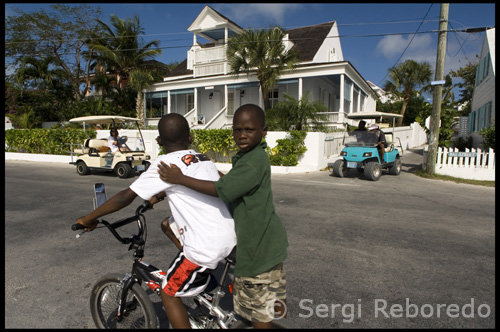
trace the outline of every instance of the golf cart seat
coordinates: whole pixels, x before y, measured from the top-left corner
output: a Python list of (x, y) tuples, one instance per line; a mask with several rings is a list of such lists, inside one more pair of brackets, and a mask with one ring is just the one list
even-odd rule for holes
[(93, 153), (106, 152), (109, 150), (107, 139), (89, 139), (88, 142), (89, 154)]
[(394, 146), (393, 141), (393, 133), (383, 133), (385, 134), (386, 144), (387, 142), (387, 147), (385, 148), (385, 152), (389, 152), (393, 150)]

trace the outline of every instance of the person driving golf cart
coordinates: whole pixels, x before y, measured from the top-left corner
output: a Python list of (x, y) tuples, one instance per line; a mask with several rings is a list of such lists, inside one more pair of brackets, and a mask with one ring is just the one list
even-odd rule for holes
[(125, 144), (128, 139), (127, 135), (122, 137), (118, 135), (118, 129), (117, 129), (113, 127), (110, 130), (110, 135), (108, 138), (108, 146), (113, 154), (117, 152), (118, 151), (131, 151), (131, 149)]

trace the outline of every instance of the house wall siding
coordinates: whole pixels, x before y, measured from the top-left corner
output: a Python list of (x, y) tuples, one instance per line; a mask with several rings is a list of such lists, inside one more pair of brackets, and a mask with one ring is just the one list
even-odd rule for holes
[[(480, 130), (484, 128), (484, 125), (488, 126), (494, 122), (496, 112), (495, 99), (495, 71), (494, 67), (495, 59), (495, 47), (494, 42), (495, 38), (494, 29), (486, 31), (482, 46), (480, 60), (476, 80), (480, 80), (480, 82), (476, 82), (476, 86), (474, 89), (471, 106), (471, 113), (468, 118), (468, 133), (472, 138), (472, 147), (477, 148), (481, 147), (483, 138), (479, 133)], [(486, 58), (489, 58), (487, 75), (481, 74), (485, 70), (479, 67), (483, 66)], [(489, 108), (489, 103), (491, 103), (491, 113), (487, 113), (483, 110)], [(484, 119), (485, 116), (490, 116), (490, 119)]]

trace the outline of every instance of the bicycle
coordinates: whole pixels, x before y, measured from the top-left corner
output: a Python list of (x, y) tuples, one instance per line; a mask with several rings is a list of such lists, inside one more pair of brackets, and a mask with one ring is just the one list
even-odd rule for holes
[[(155, 329), (159, 328), (159, 320), (152, 302), (142, 285), (147, 285), (156, 295), (160, 296), (162, 280), (167, 276), (164, 271), (143, 261), (145, 244), (147, 236), (146, 219), (143, 213), (152, 207), (149, 201), (145, 201), (136, 210), (135, 215), (112, 223), (102, 219), (97, 219), (97, 223), (104, 225), (95, 229), (106, 227), (121, 244), (130, 244), (128, 251), (134, 249), (132, 268), (131, 272), (124, 275), (116, 273), (108, 274), (100, 278), (92, 288), (90, 299), (90, 309), (93, 320), (97, 328), (136, 328)], [(220, 282), (212, 275), (211, 282), (203, 292), (191, 298), (183, 299), (183, 302), (192, 300), (197, 308), (193, 311), (188, 310), (189, 320), (192, 328), (203, 329), (221, 328), (226, 329), (251, 328), (251, 323), (239, 316), (231, 310), (225, 310), (220, 306), (226, 287), (232, 294), (232, 276), (229, 272), (235, 263), (235, 247), (231, 253), (225, 260)], [(119, 235), (116, 229), (129, 224), (137, 221), (138, 233), (125, 238)], [(70, 227), (75, 231), (83, 228), (82, 224), (74, 224)], [(286, 327), (273, 321), (273, 328), (286, 328)], [(84, 231), (76, 236), (78, 237), (88, 232)]]

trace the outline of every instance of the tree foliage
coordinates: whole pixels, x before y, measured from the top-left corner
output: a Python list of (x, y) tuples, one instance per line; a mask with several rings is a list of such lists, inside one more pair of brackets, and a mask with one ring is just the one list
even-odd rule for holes
[(406, 61), (389, 69), (389, 80), (385, 82), (384, 89), (385, 90), (403, 101), (400, 113), (399, 114), (403, 115), (403, 118), (398, 118), (397, 123), (398, 127), (402, 125), (406, 109), (411, 98), (416, 95), (428, 89), (432, 74), (431, 65), (425, 62), (420, 63), (413, 60), (406, 60)]
[[(472, 97), (474, 92), (476, 71), (478, 64), (477, 60), (474, 64), (470, 59), (467, 64), (455, 71), (450, 69), (450, 75), (453, 77), (460, 78), (462, 81), (453, 85), (461, 89), (460, 91), (459, 98), (457, 102), (463, 106), (460, 112), (460, 116), (467, 116), (471, 111)], [(476, 59), (479, 57), (476, 55)]]
[(487, 151), (491, 147), (494, 151), (495, 149), (495, 124), (493, 123), (492, 127), (482, 129), (480, 132), (481, 137), (482, 135), (483, 140), (481, 144), (484, 150)]
[(90, 69), (87, 63), (82, 62), (84, 49), (91, 33), (98, 29), (94, 20), (100, 15), (100, 8), (95, 9), (83, 3), (77, 6), (70, 6), (63, 4), (55, 4), (51, 6), (52, 11), (46, 11), (42, 9), (36, 12), (30, 13), (15, 8), (14, 12), (18, 15), (8, 16), (5, 20), (5, 57), (13, 60), (12, 67), (19, 66), (28, 56), (42, 61), (50, 57), (55, 59), (54, 65), (65, 72), (67, 80), (72, 89), (74, 100), (80, 100), (84, 97), (86, 90), (81, 88), (82, 78), (89, 75)]
[[(39, 126), (42, 121), (64, 121), (76, 116), (106, 114), (114, 114), (128, 116), (136, 116), (142, 102), (141, 90), (153, 82), (160, 81), (170, 68), (152, 59), (162, 52), (158, 49), (159, 41), (145, 43), (141, 38), (143, 30), (137, 17), (122, 20), (115, 15), (111, 15), (111, 25), (109, 26), (99, 19), (100, 9), (94, 9), (86, 5), (69, 6), (62, 4), (54, 4), (49, 11), (41, 10), (35, 13), (24, 12), (18, 9), (13, 9), (17, 15), (6, 17), (6, 57), (12, 61), (10, 67), (6, 66), (6, 82), (6, 115), (11, 117), (15, 128), (25, 128)], [(92, 85), (97, 92), (93, 98), (88, 96)]]
[(231, 75), (237, 76), (241, 73), (249, 74), (255, 71), (261, 88), (265, 110), (270, 109), (269, 93), (275, 86), (279, 78), (285, 70), (293, 70), (298, 60), (298, 55), (294, 49), (287, 49), (283, 40), (286, 34), (282, 29), (278, 27), (267, 29), (250, 29), (229, 39), (226, 53)]
[[(443, 87), (443, 96), (441, 102), (441, 108), (440, 119), (441, 123), (439, 131), (438, 145), (444, 147), (450, 147), (452, 143), (453, 127), (457, 113), (456, 112), (457, 104), (454, 98), (453, 87), (451, 77), (450, 75), (446, 75), (445, 79), (445, 83)], [(429, 103), (425, 102), (419, 114), (415, 119), (429, 135), (430, 131), (426, 126), (426, 119), (432, 115), (432, 107)]]
[(285, 101), (279, 102), (271, 109), (266, 112), (266, 123), (269, 129), (275, 131), (288, 131), (292, 130), (305, 131), (323, 131), (327, 128), (320, 122), (326, 120), (325, 117), (321, 112), (327, 112), (327, 108), (320, 101), (312, 102), (310, 100), (311, 93), (307, 92), (300, 100), (297, 100), (287, 93), (284, 93)]

